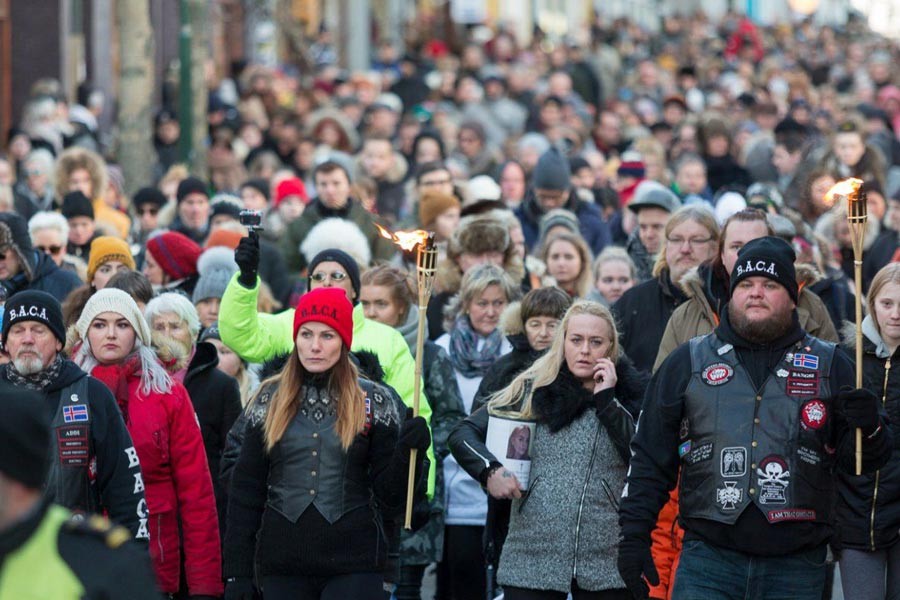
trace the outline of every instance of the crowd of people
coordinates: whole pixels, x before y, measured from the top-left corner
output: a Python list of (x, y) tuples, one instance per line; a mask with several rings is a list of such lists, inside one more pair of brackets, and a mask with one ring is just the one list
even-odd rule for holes
[[(154, 116), (154, 180), (128, 183), (98, 124), (103, 105), (85, 82), (71, 103), (56, 80), (39, 80), (0, 157), (0, 401), (6, 450), (0, 454), (0, 600), (23, 597), (284, 599), (420, 599), (432, 564), (438, 600), (565, 600), (705, 598), (830, 599), (836, 562), (846, 598), (873, 599), (900, 595), (900, 431), (899, 374), (890, 365), (900, 343), (900, 80), (893, 71), (900, 46), (871, 32), (856, 14), (840, 27), (816, 26), (809, 20), (764, 27), (732, 12), (715, 24), (701, 14), (663, 17), (655, 34), (627, 20), (592, 22), (582, 36), (555, 40), (538, 32), (527, 46), (503, 28), (468, 28), (456, 48), (411, 27), (403, 55), (390, 40), (374, 47), (371, 70), (350, 73), (339, 67), (325, 30), (312, 48), (313, 72), (235, 64), (228, 76), (209, 78), (207, 171), (193, 174), (178, 158), (178, 117), (167, 103)], [(429, 306), (418, 305), (416, 256), (395, 246), (388, 231), (433, 231), (438, 258)], [(827, 194), (837, 182), (853, 177), (868, 211), (861, 264), (856, 266), (847, 206)], [(862, 327), (862, 386), (854, 378), (858, 327)], [(863, 322), (855, 324), (857, 300), (866, 308)], [(514, 421), (498, 446), (497, 430)]]

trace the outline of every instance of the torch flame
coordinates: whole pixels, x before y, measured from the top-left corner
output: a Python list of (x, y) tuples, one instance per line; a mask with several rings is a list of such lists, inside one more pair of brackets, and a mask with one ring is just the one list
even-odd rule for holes
[(391, 232), (376, 223), (378, 229), (381, 236), (392, 241), (405, 251), (410, 251), (420, 244), (425, 246), (429, 237), (429, 233), (423, 230)]
[(849, 178), (839, 182), (828, 190), (823, 199), (824, 203), (829, 207), (834, 204), (836, 196), (845, 196), (849, 198), (851, 202), (859, 199), (858, 192), (863, 182), (862, 180), (855, 178)]

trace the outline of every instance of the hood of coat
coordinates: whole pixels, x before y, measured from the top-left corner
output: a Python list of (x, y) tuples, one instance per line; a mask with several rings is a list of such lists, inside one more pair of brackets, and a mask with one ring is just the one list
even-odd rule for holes
[(198, 342), (195, 347), (194, 355), (189, 364), (187, 374), (185, 380), (195, 376), (200, 373), (206, 371), (216, 368), (219, 362), (218, 353), (214, 345), (208, 342)]
[[(874, 354), (881, 359), (885, 359), (891, 357), (892, 353), (883, 340), (877, 329), (876, 324), (871, 315), (866, 315), (862, 322), (863, 344), (863, 351), (867, 353)], [(840, 332), (840, 336), (843, 344), (852, 354), (855, 350), (856, 346), (856, 324), (846, 320)]]

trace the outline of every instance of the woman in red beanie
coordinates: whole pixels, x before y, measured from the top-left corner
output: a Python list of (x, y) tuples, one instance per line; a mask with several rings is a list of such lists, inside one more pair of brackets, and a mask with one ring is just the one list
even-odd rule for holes
[(248, 416), (243, 445), (233, 473), (227, 516), (225, 563), (226, 600), (250, 600), (253, 596), (254, 562), (259, 585), (267, 600), (337, 598), (384, 599), (382, 572), (387, 551), (383, 520), (400, 514), (404, 506), (410, 449), (417, 448), (423, 456), (431, 441), (426, 422), (420, 417), (403, 421), (386, 389), (361, 378), (349, 355), (353, 335), (352, 306), (340, 288), (318, 288), (305, 294), (296, 308), (293, 326), (295, 347), (281, 372), (262, 383)]
[(168, 231), (148, 239), (142, 272), (147, 276), (156, 293), (176, 291), (191, 297), (198, 278), (197, 262), (202, 251), (198, 244), (183, 234), (172, 231)]

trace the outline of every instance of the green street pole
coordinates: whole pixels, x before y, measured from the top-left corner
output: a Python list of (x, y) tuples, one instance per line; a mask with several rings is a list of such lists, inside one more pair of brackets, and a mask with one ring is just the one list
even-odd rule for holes
[(192, 33), (189, 0), (180, 0), (180, 15), (179, 56), (180, 67), (179, 74), (179, 107), (178, 111), (180, 131), (179, 143), (180, 157), (190, 170), (193, 160), (193, 99), (191, 79), (192, 67), (192, 58), (191, 41)]

